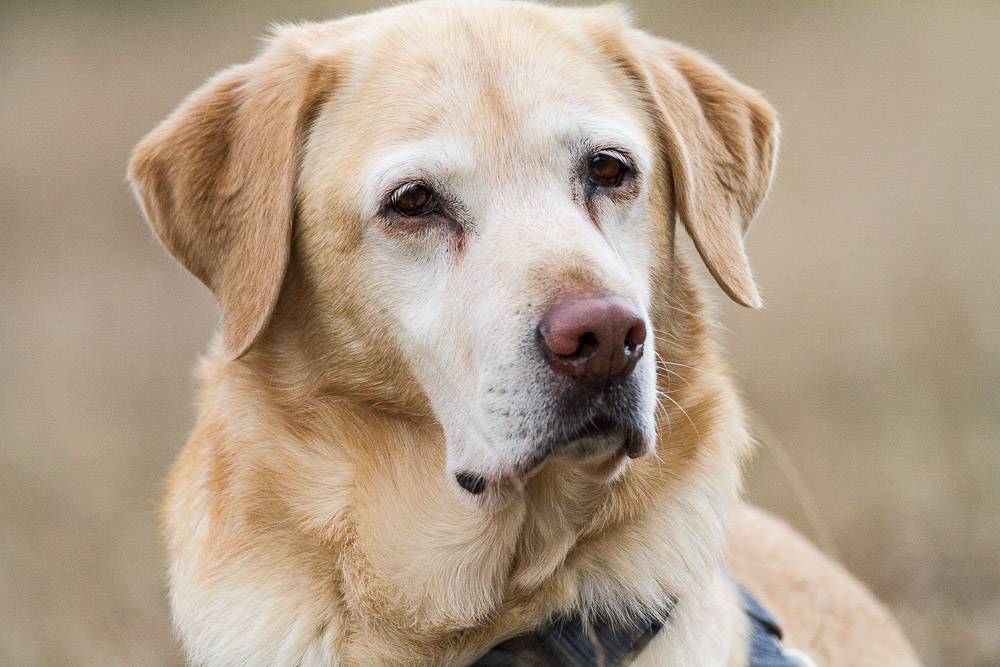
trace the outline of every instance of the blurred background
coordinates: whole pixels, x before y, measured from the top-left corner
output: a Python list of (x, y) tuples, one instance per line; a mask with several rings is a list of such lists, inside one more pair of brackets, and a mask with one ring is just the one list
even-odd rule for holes
[[(762, 442), (748, 485), (749, 498), (781, 515), (841, 560), (894, 610), (925, 661), (938, 665), (1000, 665), (1000, 280), (1000, 2), (845, 3), (693, 2), (632, 2), (640, 26), (699, 48), (768, 96), (783, 116), (783, 147), (772, 195), (750, 235), (749, 250), (769, 308), (759, 313), (723, 307), (727, 344)], [(156, 528), (161, 481), (193, 422), (191, 369), (219, 317), (210, 293), (169, 259), (150, 233), (124, 181), (130, 148), (208, 75), (254, 54), (257, 38), (271, 22), (331, 18), (371, 7), (365, 2), (7, 2), (0, 3), (0, 665), (171, 665), (181, 659), (171, 634), (164, 584), (164, 552)]]

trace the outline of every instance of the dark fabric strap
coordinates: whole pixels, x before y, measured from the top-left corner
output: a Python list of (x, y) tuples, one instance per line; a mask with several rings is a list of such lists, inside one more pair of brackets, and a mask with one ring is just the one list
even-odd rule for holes
[(736, 584), (741, 596), (744, 609), (748, 617), (750, 633), (749, 643), (748, 667), (798, 667), (800, 663), (786, 655), (781, 647), (782, 630), (776, 621), (750, 593), (740, 585)]
[(641, 651), (662, 627), (665, 618), (654, 617), (631, 623), (622, 623), (600, 618), (586, 622), (577, 612), (560, 620), (547, 628), (502, 642), (474, 663), (473, 667), (609, 667), (626, 665)]
[[(472, 667), (616, 667), (627, 665), (635, 658), (662, 627), (669, 617), (669, 611), (661, 617), (652, 617), (626, 624), (598, 618), (587, 623), (579, 613), (573, 613), (540, 630), (502, 642), (472, 664)], [(749, 667), (798, 667), (801, 663), (784, 654), (780, 642), (783, 633), (776, 621), (745, 588), (736, 584), (749, 620)], [(672, 599), (666, 609), (672, 609), (676, 601)]]

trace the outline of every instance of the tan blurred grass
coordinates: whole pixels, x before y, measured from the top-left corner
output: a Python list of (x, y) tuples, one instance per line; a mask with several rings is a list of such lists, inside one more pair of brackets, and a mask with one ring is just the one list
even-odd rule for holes
[[(1000, 658), (1000, 463), (995, 445), (1000, 428), (1000, 124), (1000, 5), (994, 3), (820, 4), (636, 2), (642, 26), (701, 48), (768, 95), (783, 115), (783, 153), (773, 195), (751, 236), (750, 250), (770, 308), (759, 314), (724, 308), (730, 349), (763, 438), (784, 447), (819, 507), (823, 524), (845, 563), (894, 608), (928, 663), (996, 665)], [(189, 369), (217, 321), (211, 297), (168, 259), (148, 233), (123, 181), (130, 146), (206, 76), (226, 64), (246, 59), (270, 21), (328, 18), (355, 11), (367, 3), (145, 3), (45, 3), (0, 5), (0, 664), (171, 664), (179, 660), (169, 630), (155, 509), (162, 477), (191, 423)], [(817, 537), (800, 501), (765, 446), (750, 478), (750, 497)]]

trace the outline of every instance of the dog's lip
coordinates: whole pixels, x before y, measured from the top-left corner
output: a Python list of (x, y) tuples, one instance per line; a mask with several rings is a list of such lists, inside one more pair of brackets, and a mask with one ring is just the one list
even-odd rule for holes
[(645, 440), (641, 432), (636, 428), (629, 428), (625, 430), (624, 443), (622, 449), (630, 459), (636, 459), (642, 457), (646, 452), (646, 445)]
[[(597, 415), (562, 437), (556, 436), (548, 438), (536, 450), (505, 470), (488, 472), (477, 470), (473, 467), (459, 470), (451, 475), (468, 497), (483, 497), (507, 487), (516, 488), (522, 486), (549, 458), (557, 458), (565, 464), (578, 465), (584, 473), (598, 480), (609, 481), (617, 478), (626, 465), (628, 459), (637, 459), (646, 454), (647, 449), (642, 430), (636, 426), (607, 415)], [(603, 446), (582, 452), (574, 452), (573, 445), (586, 440), (598, 440), (603, 442)]]
[(599, 481), (610, 481), (618, 477), (631, 458), (636, 458), (631, 456), (623, 449), (619, 449), (608, 456), (601, 459), (595, 462), (584, 466), (584, 472), (591, 477)]
[(544, 450), (535, 453), (520, 463), (515, 470), (515, 476), (520, 478), (525, 479), (538, 469), (551, 455), (551, 451)]
[(542, 443), (538, 450), (551, 454), (557, 454), (562, 450), (570, 449), (573, 444), (586, 439), (602, 438), (607, 440), (622, 439), (626, 440), (623, 446), (627, 449), (634, 449), (636, 438), (641, 445), (641, 438), (635, 427), (615, 417), (605, 414), (598, 414), (584, 421), (569, 431), (550, 436)]
[[(533, 455), (518, 467), (518, 473), (523, 478), (528, 476), (550, 457), (558, 457), (564, 460), (576, 460), (585, 465), (592, 465), (595, 461), (602, 463), (626, 458), (637, 459), (644, 455), (647, 450), (644, 436), (640, 429), (632, 425), (618, 423), (608, 418), (597, 418), (573, 432), (566, 439), (550, 440)], [(573, 445), (581, 441), (599, 439), (607, 445), (594, 452), (579, 454), (573, 453)]]

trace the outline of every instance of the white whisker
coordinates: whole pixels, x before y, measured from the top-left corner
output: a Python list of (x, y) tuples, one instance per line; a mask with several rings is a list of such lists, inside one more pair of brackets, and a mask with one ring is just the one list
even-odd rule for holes
[(697, 435), (700, 437), (697, 427), (691, 417), (681, 405), (666, 392), (657, 390), (657, 395), (669, 401), (681, 411), (688, 420)]

